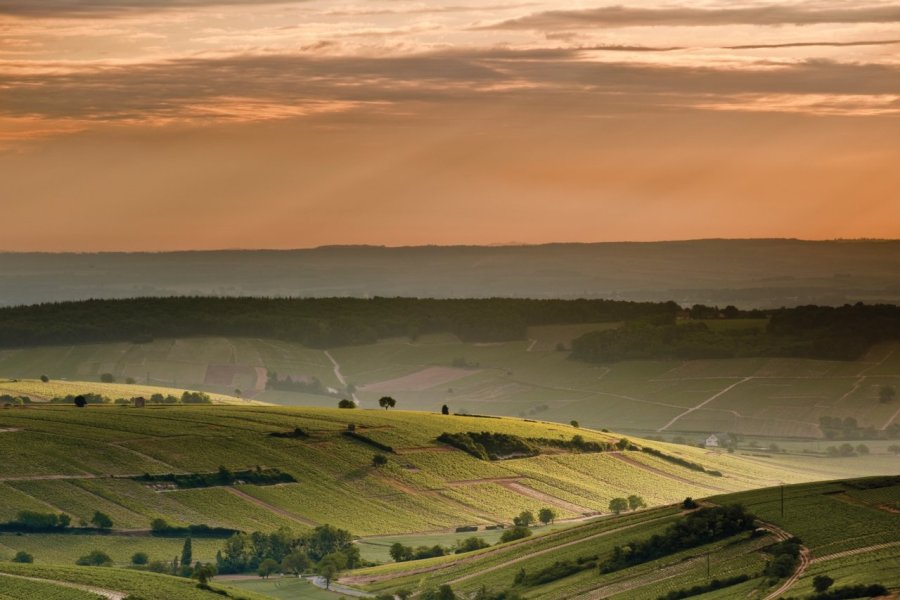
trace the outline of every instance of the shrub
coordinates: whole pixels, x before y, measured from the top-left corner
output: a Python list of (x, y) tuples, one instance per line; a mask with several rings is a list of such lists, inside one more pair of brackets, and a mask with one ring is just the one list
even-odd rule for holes
[(147, 565), (149, 562), (149, 558), (147, 554), (143, 552), (138, 552), (133, 554), (131, 560), (132, 564), (140, 566)]
[(20, 563), (34, 563), (34, 556), (24, 551), (20, 551), (15, 554), (11, 562)]
[(501, 535), (500, 542), (504, 543), (528, 537), (532, 535), (531, 531), (528, 527), (520, 526), (516, 526), (508, 530), (507, 530)]
[(113, 562), (110, 556), (101, 550), (93, 550), (88, 554), (77, 559), (75, 564), (81, 566), (99, 566), (108, 567), (112, 566)]

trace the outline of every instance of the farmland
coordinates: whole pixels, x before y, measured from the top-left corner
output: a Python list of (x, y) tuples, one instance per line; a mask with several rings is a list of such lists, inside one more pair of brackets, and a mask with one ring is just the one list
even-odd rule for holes
[[(248, 338), (211, 338), (161, 339), (142, 344), (116, 343), (0, 350), (0, 376), (33, 378), (16, 384), (0, 380), (0, 393), (31, 393), (41, 398), (66, 389), (102, 389), (103, 384), (65, 382), (61, 378), (90, 381), (106, 371), (120, 380), (133, 376), (137, 385), (110, 384), (109, 396), (149, 394), (155, 390), (184, 387), (224, 395), (215, 401), (247, 403), (229, 396), (239, 389), (243, 398), (283, 405), (334, 406), (339, 398), (352, 394), (340, 380), (347, 382), (363, 407), (375, 407), (380, 396), (393, 395), (401, 408), (432, 411), (447, 403), (452, 411), (517, 416), (566, 423), (574, 418), (584, 426), (668, 439), (683, 438), (694, 445), (711, 432), (730, 432), (782, 441), (821, 439), (820, 417), (852, 418), (881, 436), (900, 421), (897, 402), (879, 402), (879, 389), (900, 383), (900, 345), (888, 343), (875, 346), (857, 362), (780, 358), (748, 358), (681, 361), (627, 361), (604, 366), (570, 360), (556, 345), (566, 346), (575, 335), (616, 325), (615, 323), (530, 327), (527, 340), (486, 344), (464, 343), (449, 334), (422, 335), (416, 339), (391, 339), (368, 345), (333, 348), (328, 353), (283, 341)], [(266, 374), (273, 373), (299, 381), (318, 382), (320, 392), (265, 389)], [(711, 328), (760, 328), (760, 320), (710, 321)], [(41, 374), (50, 375), (52, 387), (36, 387)]]
[[(747, 457), (658, 442), (640, 442), (647, 447), (724, 473), (716, 478), (645, 453), (613, 451), (583, 454), (550, 447), (535, 457), (486, 462), (435, 441), (442, 432), (491, 431), (527, 438), (567, 440), (576, 435), (605, 445), (619, 440), (620, 435), (564, 425), (511, 418), (489, 418), (378, 410), (235, 406), (150, 406), (145, 408), (93, 405), (86, 406), (34, 406), (0, 411), (0, 449), (7, 458), (0, 471), (0, 519), (12, 520), (20, 510), (64, 512), (76, 523), (89, 521), (97, 509), (111, 517), (115, 530), (146, 532), (155, 518), (177, 527), (198, 524), (248, 531), (272, 531), (284, 526), (299, 532), (326, 522), (363, 536), (447, 531), (463, 525), (482, 527), (507, 521), (520, 512), (550, 506), (562, 520), (607, 512), (611, 498), (640, 494), (650, 506), (666, 504), (681, 498), (762, 487), (774, 480), (790, 482), (823, 478), (810, 465), (817, 462), (829, 468), (828, 474), (865, 470), (872, 457), (839, 460)], [(144, 474), (210, 473), (223, 466), (235, 472), (262, 466), (289, 473), (297, 482), (274, 485), (241, 484), (195, 489), (156, 490), (135, 478)], [(81, 552), (81, 542), (41, 551), (42, 538), (2, 536), (5, 553), (26, 549), (41, 563)], [(350, 423), (367, 438), (394, 449), (383, 467), (372, 466), (373, 447), (343, 435)], [(301, 427), (308, 437), (286, 438), (269, 435)], [(365, 503), (365, 519), (359, 519), (360, 503)], [(119, 563), (129, 558), (118, 554), (112, 558)]]
[[(739, 534), (610, 573), (599, 574), (596, 568), (583, 569), (541, 584), (520, 583), (513, 587), (527, 598), (655, 598), (669, 592), (707, 583), (711, 578), (724, 579), (745, 576), (749, 579), (725, 590), (696, 596), (707, 600), (713, 598), (764, 598), (784, 582), (778, 578), (768, 580), (760, 575), (771, 556), (767, 553), (778, 536), (797, 535), (809, 552), (810, 564), (802, 567), (798, 579), (779, 592), (785, 596), (812, 593), (812, 577), (826, 573), (836, 580), (836, 586), (879, 583), (889, 589), (900, 590), (900, 513), (885, 510), (881, 500), (900, 496), (900, 482), (896, 477), (844, 482), (840, 481), (785, 486), (783, 515), (781, 511), (782, 489), (777, 487), (712, 497), (706, 501), (711, 505), (742, 504), (771, 529), (763, 536)], [(596, 520), (589, 523), (467, 555), (448, 557), (358, 570), (345, 576), (342, 581), (380, 592), (404, 587), (415, 590), (449, 583), (458, 592), (474, 591), (484, 586), (495, 589), (511, 588), (518, 573), (539, 573), (558, 562), (588, 557), (601, 562), (611, 555), (614, 547), (627, 541), (648, 539), (689, 514), (671, 506)], [(866, 504), (859, 497), (875, 491)]]

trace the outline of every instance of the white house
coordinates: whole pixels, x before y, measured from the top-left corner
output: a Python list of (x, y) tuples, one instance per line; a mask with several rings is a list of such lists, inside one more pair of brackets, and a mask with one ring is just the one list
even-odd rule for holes
[(705, 441), (705, 447), (710, 448), (718, 448), (720, 444), (720, 441), (718, 436), (714, 434), (710, 434)]

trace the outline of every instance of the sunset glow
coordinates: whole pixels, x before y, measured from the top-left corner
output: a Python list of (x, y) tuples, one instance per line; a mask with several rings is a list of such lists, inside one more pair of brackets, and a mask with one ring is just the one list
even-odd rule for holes
[(213, 248), (290, 248), (332, 244), (431, 244), (680, 239), (710, 237), (900, 237), (900, 9), (896, 2), (669, 2), (644, 0), (618, 5), (600, 1), (443, 0), (291, 1), (216, 0), (0, 0), (0, 199), (6, 224), (0, 250), (147, 250)]

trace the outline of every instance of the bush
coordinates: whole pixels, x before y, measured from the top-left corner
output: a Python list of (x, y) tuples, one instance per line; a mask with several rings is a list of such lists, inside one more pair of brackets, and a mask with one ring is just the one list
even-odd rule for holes
[(147, 554), (143, 552), (138, 552), (132, 555), (131, 560), (132, 564), (140, 566), (147, 565), (149, 562), (149, 558)]
[(15, 554), (11, 562), (20, 563), (34, 563), (34, 556), (24, 551), (20, 551)]
[(113, 562), (110, 556), (101, 550), (93, 550), (88, 554), (77, 559), (75, 564), (81, 566), (93, 566), (112, 567)]
[(482, 538), (473, 536), (459, 542), (455, 551), (458, 554), (475, 551), (481, 549), (489, 547), (489, 544)]
[(438, 436), (437, 440), (441, 442), (460, 449), (481, 460), (500, 460), (508, 458), (534, 456), (539, 455), (539, 449), (524, 439), (514, 435), (500, 433), (486, 432), (445, 433)]
[(504, 543), (528, 537), (532, 535), (531, 531), (528, 527), (520, 526), (514, 526), (514, 527), (506, 531), (501, 535), (500, 542)]

